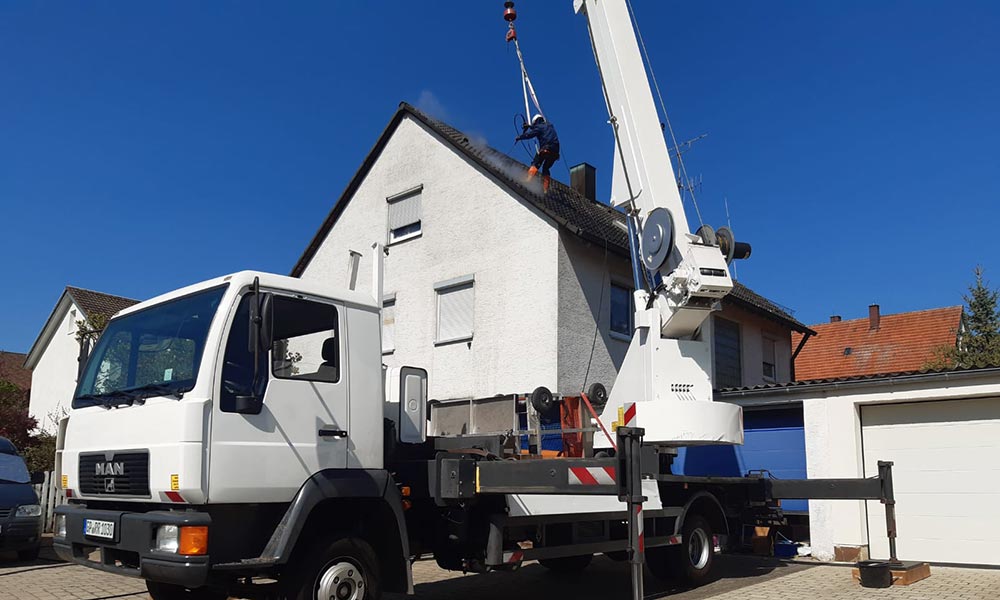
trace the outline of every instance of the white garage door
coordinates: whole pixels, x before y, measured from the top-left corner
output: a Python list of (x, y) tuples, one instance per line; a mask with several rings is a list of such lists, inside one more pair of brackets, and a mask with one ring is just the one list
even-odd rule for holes
[[(1000, 398), (863, 406), (861, 412), (863, 444), (866, 476), (877, 475), (877, 460), (893, 460), (894, 489), (897, 502), (898, 554), (901, 559), (959, 563), (1000, 565)], [(879, 502), (868, 502), (868, 527), (871, 555), (876, 558), (888, 557), (884, 508)]]

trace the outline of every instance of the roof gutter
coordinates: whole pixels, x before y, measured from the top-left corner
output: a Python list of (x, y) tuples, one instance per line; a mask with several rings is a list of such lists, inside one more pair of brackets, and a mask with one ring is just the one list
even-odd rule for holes
[(882, 384), (886, 384), (890, 386), (924, 380), (949, 382), (984, 377), (1000, 375), (1000, 367), (989, 367), (989, 368), (936, 372), (915, 373), (893, 376), (863, 378), (837, 381), (824, 381), (793, 383), (771, 387), (764, 387), (756, 389), (742, 389), (721, 391), (717, 393), (719, 399), (727, 401), (743, 398), (747, 398), (781, 394), (788, 395), (804, 392), (839, 390), (846, 388), (854, 388)]

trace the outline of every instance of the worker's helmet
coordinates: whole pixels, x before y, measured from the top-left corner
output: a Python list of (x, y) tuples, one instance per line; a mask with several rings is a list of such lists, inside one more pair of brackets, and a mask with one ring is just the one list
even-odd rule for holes
[(537, 114), (533, 116), (532, 121), (531, 120), (532, 125), (536, 125), (540, 123), (545, 123), (545, 119), (541, 114)]

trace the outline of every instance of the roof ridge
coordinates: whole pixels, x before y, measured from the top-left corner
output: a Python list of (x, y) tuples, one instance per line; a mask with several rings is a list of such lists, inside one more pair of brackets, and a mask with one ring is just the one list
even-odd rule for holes
[[(881, 319), (893, 317), (937, 311), (942, 311), (952, 309), (964, 309), (964, 305), (951, 305), (949, 306), (939, 307), (884, 314), (880, 314)], [(868, 321), (870, 317), (865, 316), (851, 319), (843, 319), (839, 321), (829, 322), (823, 322), (810, 325), (810, 327), (819, 327), (833, 325), (840, 325), (850, 323), (857, 321)]]

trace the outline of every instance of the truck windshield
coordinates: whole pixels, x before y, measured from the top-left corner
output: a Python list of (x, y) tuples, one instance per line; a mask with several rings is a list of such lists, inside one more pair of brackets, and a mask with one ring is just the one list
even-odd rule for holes
[(97, 404), (108, 406), (129, 405), (137, 400), (153, 396), (179, 396), (194, 387), (208, 330), (226, 289), (223, 285), (160, 304), (110, 321), (94, 349), (78, 386), (72, 405), (76, 409)]

